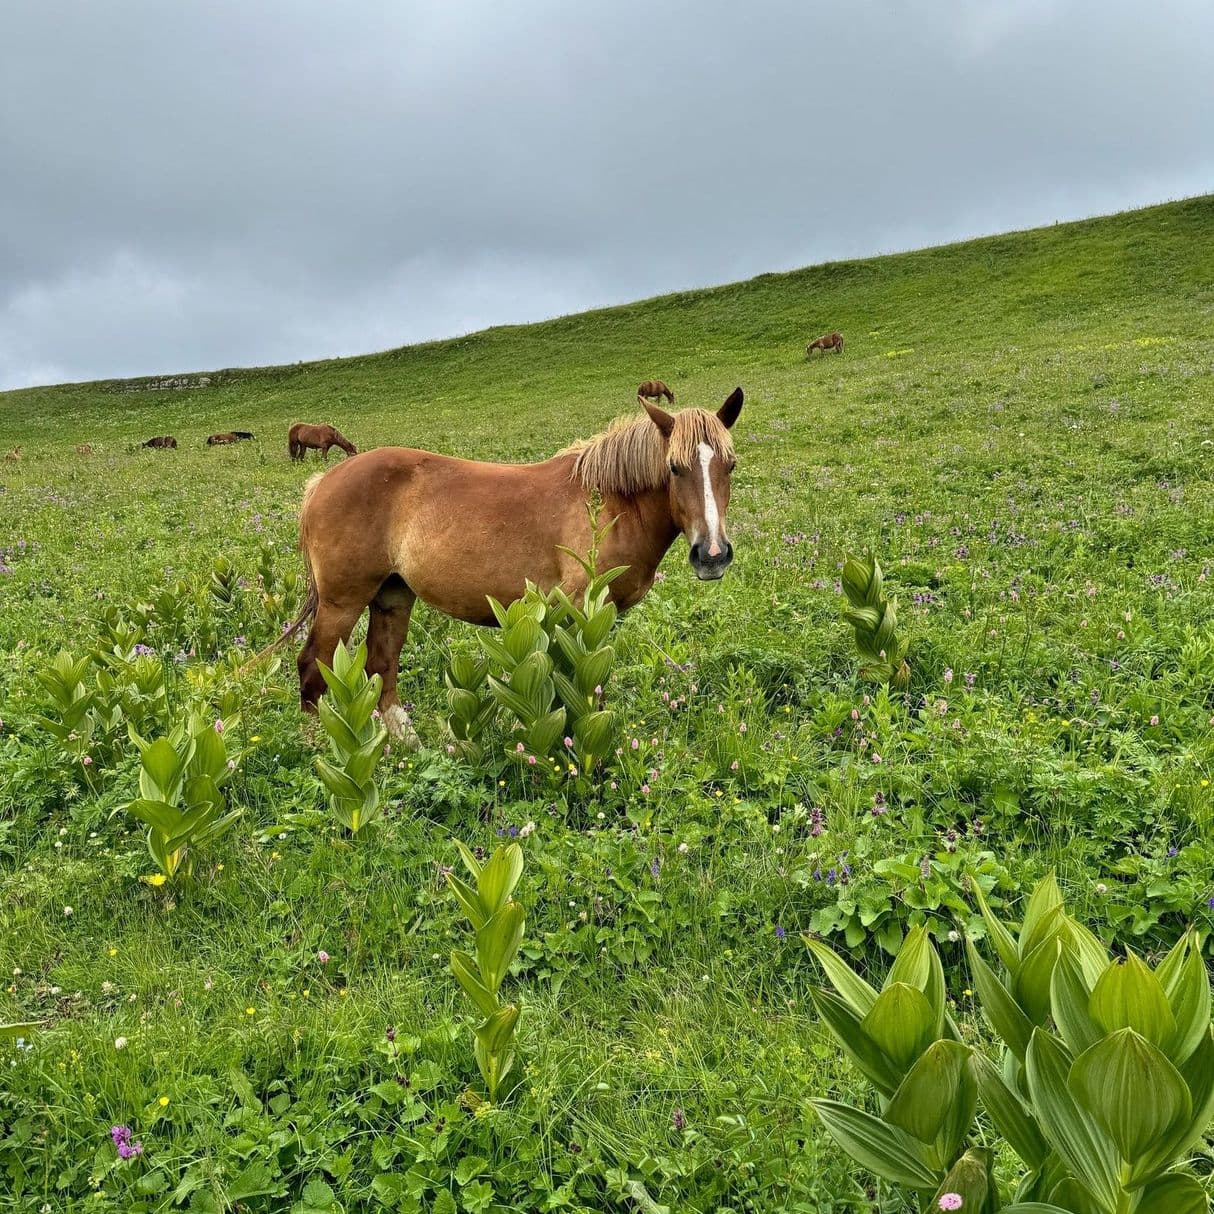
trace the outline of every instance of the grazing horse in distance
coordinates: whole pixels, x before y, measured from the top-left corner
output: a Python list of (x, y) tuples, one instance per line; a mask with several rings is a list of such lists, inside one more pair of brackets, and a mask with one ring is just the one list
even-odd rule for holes
[(172, 436), (157, 436), (146, 441), (141, 445), (146, 448), (165, 449), (175, 449), (177, 446), (177, 440)]
[(637, 397), (643, 404), (645, 400), (658, 401), (664, 398), (673, 405), (675, 399), (673, 391), (662, 380), (649, 380), (640, 384), (637, 391)]
[(94, 449), (91, 443), (85, 442), (76, 445), (75, 452), (80, 455), (91, 455), (94, 453)]
[(15, 463), (21, 461), (23, 446), (18, 446), (5, 453), (5, 461)]
[(843, 336), (840, 332), (836, 331), (817, 338), (806, 347), (806, 357), (810, 356), (815, 349), (824, 353), (828, 350), (836, 350), (839, 354), (843, 354), (844, 346)]
[(334, 427), (327, 424), (312, 424), (297, 422), (289, 428), (289, 455), (292, 460), (302, 460), (307, 449), (319, 449), (326, 461), (330, 447), (338, 446), (349, 456), (357, 455), (357, 448)]
[(456, 619), (484, 626), (496, 623), (487, 596), (506, 604), (522, 595), (529, 580), (545, 591), (559, 585), (574, 597), (586, 590), (586, 573), (562, 547), (581, 554), (590, 548), (592, 531), (587, 505), (597, 493), (605, 520), (615, 520), (600, 544), (599, 568), (628, 567), (610, 586), (610, 596), (621, 612), (639, 602), (653, 585), (659, 563), (680, 532), (686, 535), (693, 572), (704, 581), (722, 578), (734, 555), (724, 527), (735, 455), (729, 431), (741, 412), (744, 392), (738, 387), (715, 413), (693, 408), (672, 414), (645, 403), (646, 416), (619, 419), (607, 430), (535, 464), (514, 465), (471, 461), (412, 449), (385, 446), (354, 457), (308, 481), (300, 512), (300, 541), (309, 587), (306, 603), (274, 647), (311, 620), (310, 634), (298, 658), (302, 708), (311, 712), (326, 687), (317, 663), (331, 665), (337, 641), (347, 641), (363, 611), (370, 607), (367, 671), (383, 678), (379, 709), (396, 738), (411, 737), (413, 728), (397, 694), (398, 662), (416, 599)]
[(241, 431), (234, 431), (212, 434), (206, 439), (206, 445), (210, 446), (221, 445), (230, 445), (238, 442), (251, 440), (255, 438), (253, 432)]
[(253, 432), (239, 430), (230, 432), (237, 440), (246, 441), (254, 440), (256, 436)]

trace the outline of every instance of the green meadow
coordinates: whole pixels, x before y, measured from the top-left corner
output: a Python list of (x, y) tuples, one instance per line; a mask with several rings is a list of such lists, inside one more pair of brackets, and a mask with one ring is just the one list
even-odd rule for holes
[[(809, 990), (823, 981), (802, 936), (822, 937), (878, 984), (909, 927), (925, 924), (942, 955), (950, 1013), (971, 1046), (998, 1055), (973, 995), (965, 934), (994, 962), (972, 892), (1015, 921), (1031, 886), (1053, 870), (1071, 909), (1114, 950), (1157, 960), (1191, 925), (1214, 930), (1214, 197), (890, 257), (844, 262), (362, 357), (260, 369), (200, 370), (0, 393), (0, 534), (0, 1021), (32, 1026), (0, 1040), (0, 1211), (366, 1212), (912, 1212), (902, 1191), (850, 1164), (808, 1104), (824, 1094), (862, 1105), (870, 1089), (814, 1013)], [(453, 656), (479, 653), (479, 632), (418, 605), (400, 674), (423, 748), (391, 751), (375, 771), (384, 815), (356, 836), (337, 824), (312, 764), (324, 738), (298, 711), (293, 642), (260, 666), (247, 663), (296, 611), (303, 591), (294, 522), (303, 483), (320, 464), (287, 460), (287, 426), (298, 420), (334, 423), (363, 450), (390, 443), (506, 462), (540, 459), (635, 409), (636, 384), (662, 377), (683, 406), (717, 407), (737, 384), (745, 390), (728, 524), (737, 557), (721, 583), (697, 583), (680, 538), (650, 596), (616, 625), (608, 702), (618, 715), (617, 750), (593, 773), (514, 764), (505, 722), (478, 763), (452, 752), (444, 674)], [(443, 877), (460, 841), (488, 852), (514, 837), (522, 847), (525, 937), (502, 990), (521, 1006), (513, 1087), (489, 1105), (473, 1055), (474, 1012), (447, 964), (472, 934)], [(223, 723), (234, 826), (198, 853), (192, 877), (162, 881), (128, 802), (139, 796), (140, 736), (161, 737), (192, 713)], [(868, 550), (881, 562), (912, 672), (904, 691), (864, 678), (839, 585), (843, 557)], [(90, 710), (65, 730), (46, 675), (61, 652), (74, 659)], [(805, 342), (837, 327), (847, 351), (805, 358)], [(981, 1118), (1000, 1176), (1016, 1175), (1015, 1159)], [(207, 434), (251, 429), (256, 441), (208, 449)], [(127, 1126), (142, 1151), (120, 1159), (112, 1127)], [(1200, 1143), (1194, 1170), (1208, 1182), (1214, 1156)], [(139, 446), (172, 433), (176, 451)]]

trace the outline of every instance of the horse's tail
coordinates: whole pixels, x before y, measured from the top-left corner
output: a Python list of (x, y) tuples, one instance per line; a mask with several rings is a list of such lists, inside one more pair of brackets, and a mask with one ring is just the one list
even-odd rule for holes
[[(243, 675), (281, 648), (300, 628), (314, 617), (318, 608), (318, 592), (314, 573), (309, 553), (304, 545), (301, 526), (301, 551), (303, 558), (307, 592), (303, 603), (295, 618), (284, 627), (279, 637), (253, 656), (237, 670), (237, 676)], [(309, 500), (324, 473), (316, 473), (306, 484), (300, 508), (301, 523)]]

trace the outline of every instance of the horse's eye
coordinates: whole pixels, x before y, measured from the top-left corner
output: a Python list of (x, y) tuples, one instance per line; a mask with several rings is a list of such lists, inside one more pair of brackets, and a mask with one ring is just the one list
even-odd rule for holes
[(682, 474), (682, 468), (678, 465), (674, 463), (670, 463), (670, 470), (673, 475), (678, 476)]

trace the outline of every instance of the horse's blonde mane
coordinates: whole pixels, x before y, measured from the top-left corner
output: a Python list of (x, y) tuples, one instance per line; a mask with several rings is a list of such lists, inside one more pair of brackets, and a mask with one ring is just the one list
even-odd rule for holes
[(669, 478), (669, 463), (691, 466), (698, 458), (698, 446), (706, 442), (718, 456), (732, 464), (734, 451), (729, 432), (715, 413), (691, 407), (673, 414), (675, 425), (668, 443), (649, 416), (616, 418), (603, 433), (577, 441), (558, 454), (576, 454), (572, 475), (588, 489), (629, 496), (665, 485)]

